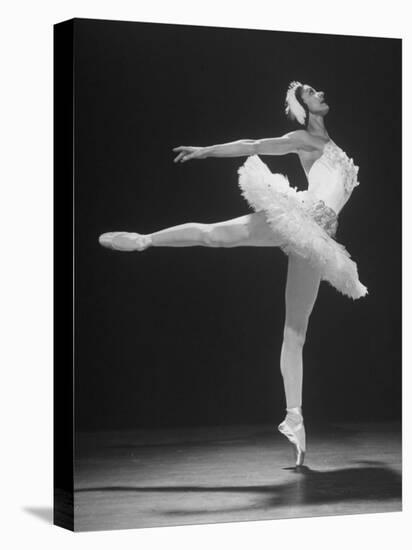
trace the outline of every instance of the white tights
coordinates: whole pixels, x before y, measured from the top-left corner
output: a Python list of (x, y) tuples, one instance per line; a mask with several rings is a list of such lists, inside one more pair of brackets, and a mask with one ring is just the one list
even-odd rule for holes
[[(302, 400), (303, 366), (302, 357), (303, 350), (309, 318), (316, 300), (320, 282), (320, 274), (306, 260), (293, 255), (289, 255), (285, 299), (286, 313), (280, 361), (280, 367), (284, 384), (287, 408), (302, 407)], [(222, 222), (209, 224), (193, 223), (188, 223), (164, 229), (150, 234), (153, 246), (183, 247), (196, 246), (221, 247), (256, 246), (280, 246), (283, 242), (278, 239), (268, 224), (263, 213), (255, 213)]]

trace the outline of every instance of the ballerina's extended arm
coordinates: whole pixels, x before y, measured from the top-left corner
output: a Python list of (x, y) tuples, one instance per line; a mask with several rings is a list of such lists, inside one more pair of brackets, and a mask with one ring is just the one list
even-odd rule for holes
[(173, 162), (185, 162), (189, 160), (200, 159), (211, 157), (233, 157), (248, 156), (256, 154), (263, 155), (285, 155), (291, 153), (295, 153), (300, 150), (310, 150), (316, 148), (313, 138), (304, 130), (297, 130), (280, 137), (255, 140), (245, 139), (232, 142), (204, 147), (180, 146), (173, 149), (178, 154)]

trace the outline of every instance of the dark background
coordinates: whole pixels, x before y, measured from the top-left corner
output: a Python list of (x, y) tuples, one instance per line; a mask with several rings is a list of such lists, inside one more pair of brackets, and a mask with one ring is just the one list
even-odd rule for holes
[[(289, 81), (297, 79), (325, 91), (331, 108), (326, 121), (331, 138), (360, 166), (359, 185), (341, 213), (337, 240), (346, 246), (358, 264), (360, 279), (369, 289), (369, 296), (353, 302), (323, 281), (311, 319), (304, 354), (304, 416), (322, 419), (381, 420), (401, 418), (401, 40), (137, 23), (75, 20), (75, 28), (76, 380), (76, 421), (78, 429), (106, 429), (267, 422), (277, 424), (282, 418), (285, 402), (279, 363), (282, 339), (287, 258), (278, 248), (209, 249), (205, 248), (152, 248), (141, 254), (113, 252), (98, 246), (99, 233), (123, 229), (145, 233), (187, 221), (212, 222), (233, 218), (250, 212), (237, 186), (237, 170), (246, 158), (215, 158), (175, 165), (172, 147), (179, 145), (208, 145), (236, 140), (279, 136), (292, 128), (284, 115), (284, 98)], [(262, 158), (274, 172), (287, 173), (293, 185), (306, 188), (305, 176), (296, 155)]]

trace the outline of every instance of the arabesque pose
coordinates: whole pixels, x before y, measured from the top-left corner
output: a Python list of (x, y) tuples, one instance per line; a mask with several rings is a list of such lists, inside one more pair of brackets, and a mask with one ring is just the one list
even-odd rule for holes
[[(286, 399), (286, 417), (277, 429), (292, 443), (296, 458), (296, 466), (303, 465), (306, 449), (306, 438), (302, 412), (302, 386), (303, 374), (302, 353), (310, 317), (318, 292), (320, 281), (325, 279), (339, 291), (354, 300), (367, 294), (367, 289), (359, 280), (356, 264), (344, 246), (335, 241), (339, 213), (347, 202), (358, 182), (357, 178), (358, 168), (342, 149), (331, 140), (325, 125), (325, 116), (330, 108), (325, 99), (325, 94), (306, 84), (294, 81), (289, 85), (286, 96), (286, 115), (297, 122), (303, 127), (280, 137), (255, 140), (247, 139), (204, 147), (180, 146), (172, 149), (178, 154), (173, 161), (182, 163), (191, 160), (212, 157), (249, 157), (239, 170), (239, 184), (242, 194), (254, 210), (251, 214), (212, 224), (186, 223), (144, 235), (130, 232), (112, 232), (101, 235), (98, 242), (105, 247), (121, 251), (142, 251), (150, 247), (183, 247), (196, 246), (219, 247), (262, 246), (280, 247), (288, 256), (288, 265), (285, 297), (286, 312), (280, 361)], [(308, 179), (308, 190), (298, 192), (282, 174), (273, 174), (258, 155), (285, 155), (291, 153), (297, 154)]]

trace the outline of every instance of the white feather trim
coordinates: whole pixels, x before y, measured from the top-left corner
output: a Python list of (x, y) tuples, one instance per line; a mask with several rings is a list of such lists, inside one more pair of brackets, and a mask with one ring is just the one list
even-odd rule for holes
[(297, 87), (301, 86), (301, 82), (294, 81), (290, 85), (286, 95), (286, 102), (289, 110), (300, 124), (305, 125), (306, 115), (305, 109), (302, 106), (298, 101), (296, 97), (296, 91)]

